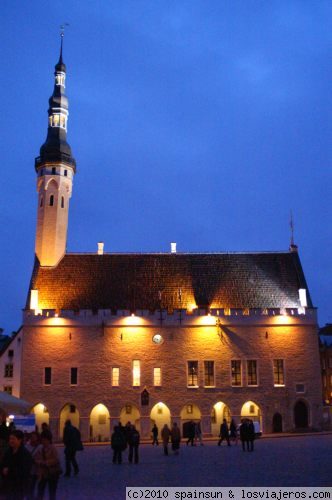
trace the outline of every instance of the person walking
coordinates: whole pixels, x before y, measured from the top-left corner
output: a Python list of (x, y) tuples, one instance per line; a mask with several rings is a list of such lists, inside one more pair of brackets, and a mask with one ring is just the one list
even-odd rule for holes
[(229, 430), (226, 419), (223, 419), (223, 422), (220, 427), (220, 432), (219, 436), (220, 438), (218, 442), (218, 446), (220, 446), (223, 440), (226, 439), (228, 447), (229, 446), (230, 446)]
[(162, 429), (161, 434), (162, 442), (163, 440), (164, 455), (168, 456), (168, 445), (171, 434), (171, 430), (169, 428), (167, 424), (166, 423)]
[(235, 422), (234, 419), (232, 419), (230, 425), (230, 440), (234, 441), (237, 446), (238, 443), (238, 436), (237, 427)]
[(171, 437), (172, 449), (175, 455), (178, 455), (179, 453), (180, 444), (181, 440), (181, 434), (176, 422), (175, 422), (172, 427), (171, 432)]
[(159, 445), (158, 438), (159, 431), (157, 426), (156, 423), (153, 425), (152, 432), (152, 437), (153, 439), (152, 444), (154, 447), (154, 444)]
[(77, 428), (73, 426), (70, 420), (66, 420), (65, 424), (63, 436), (63, 442), (65, 446), (64, 452), (65, 456), (66, 470), (64, 476), (69, 478), (71, 474), (71, 464), (73, 467), (75, 476), (79, 473), (79, 467), (76, 458), (76, 452), (83, 449), (80, 432)]
[(56, 500), (56, 492), (59, 478), (62, 472), (58, 453), (56, 448), (52, 443), (52, 434), (46, 430), (41, 432), (40, 438), (41, 442), (41, 446), (39, 446), (34, 456), (34, 460), (37, 466), (38, 476), (39, 480), (37, 489), (38, 493), (37, 500), (43, 500), (46, 487), (48, 484), (49, 496), (49, 500)]
[(189, 421), (187, 429), (188, 429), (188, 434), (187, 447), (191, 442), (191, 446), (194, 446), (195, 430), (195, 424), (193, 421)]
[(111, 446), (113, 450), (113, 464), (117, 464), (115, 463), (121, 464), (122, 462), (122, 453), (126, 448), (127, 442), (126, 444), (126, 439), (121, 427), (119, 426), (115, 426), (111, 438)]
[(254, 451), (254, 445), (255, 433), (255, 429), (253, 421), (250, 419), (248, 422), (248, 451)]
[(138, 451), (140, 442), (140, 435), (138, 431), (134, 425), (131, 426), (131, 431), (128, 435), (128, 439), (129, 451), (128, 457), (129, 463), (133, 463), (133, 458), (134, 456), (134, 461), (137, 465), (139, 461), (139, 455)]
[(201, 425), (200, 421), (195, 424), (195, 444), (199, 441), (201, 446), (205, 445), (204, 444), (202, 440), (202, 436)]
[(32, 459), (30, 454), (23, 445), (24, 436), (23, 432), (19, 430), (12, 430), (9, 436), (9, 447), (3, 456), (2, 467), (3, 486), (6, 500), (23, 500), (29, 492), (30, 473), (32, 464)]

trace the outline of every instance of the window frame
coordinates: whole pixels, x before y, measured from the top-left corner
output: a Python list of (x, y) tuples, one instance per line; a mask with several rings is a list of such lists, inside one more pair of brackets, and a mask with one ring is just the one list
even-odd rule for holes
[[(70, 370), (70, 386), (74, 386), (74, 387), (78, 385), (78, 367), (71, 367)], [(76, 370), (76, 383), (73, 382), (73, 370)]]
[[(187, 360), (186, 367), (186, 376), (187, 388), (194, 389), (199, 387), (199, 364), (198, 360)], [(189, 363), (195, 363), (197, 368), (196, 376), (194, 373), (190, 374), (189, 371)], [(189, 378), (190, 376), (193, 377), (195, 376), (197, 384), (189, 384)], [(195, 380), (193, 379), (192, 379), (193, 381)]]
[[(153, 386), (156, 387), (161, 387), (162, 385), (162, 372), (161, 367), (154, 367), (153, 370)], [(155, 371), (158, 370), (159, 370), (159, 384), (156, 383), (156, 375)]]
[[(120, 385), (120, 368), (118, 367), (112, 367), (111, 376), (111, 383), (112, 387), (119, 387)], [(117, 370), (117, 384), (114, 383), (114, 370)]]
[[(257, 359), (247, 359), (246, 362), (247, 367), (246, 365), (247, 372), (246, 370), (247, 378), (247, 386), (250, 387), (258, 387), (259, 385), (258, 365), (258, 363)], [(255, 369), (256, 383), (250, 383), (249, 380), (249, 363), (253, 363), (254, 362), (255, 364)]]
[[(282, 358), (275, 358), (272, 360), (273, 376), (273, 381), (274, 387), (285, 387), (285, 360)], [(275, 377), (276, 373), (275, 368), (275, 362), (279, 362), (277, 361), (282, 361), (282, 373), (283, 383), (277, 382), (276, 381)], [(279, 370), (278, 373), (279, 375)]]
[[(242, 360), (237, 358), (238, 359), (231, 359), (230, 362), (231, 383), (231, 386), (234, 387), (242, 387), (243, 385), (243, 375)], [(240, 371), (239, 373), (240, 379), (240, 383), (238, 384), (233, 383), (233, 373), (232, 366), (233, 362), (236, 363), (238, 362), (240, 367)]]
[[(216, 382), (215, 377), (216, 379), (215, 368), (215, 361), (213, 360), (204, 360), (203, 364), (204, 370), (204, 387), (207, 388), (212, 388), (216, 387)], [(210, 374), (206, 369), (207, 364), (209, 364), (212, 363), (212, 384), (207, 384), (206, 382), (206, 378), (207, 376), (209, 380), (211, 376)]]
[[(47, 366), (49, 367), (44, 367), (43, 374), (43, 384), (44, 386), (48, 386), (52, 385), (52, 367)], [(49, 376), (50, 382), (45, 381), (48, 379), (47, 374), (49, 374)], [(48, 370), (49, 370), (49, 372), (45, 371)]]

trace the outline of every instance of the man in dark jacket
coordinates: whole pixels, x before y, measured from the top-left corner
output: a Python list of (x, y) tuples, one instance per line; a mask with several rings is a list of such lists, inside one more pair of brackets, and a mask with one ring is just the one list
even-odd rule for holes
[(242, 448), (244, 452), (245, 450), (245, 445), (246, 447), (248, 452), (249, 450), (249, 432), (248, 419), (242, 419), (240, 427), (240, 437), (242, 444)]
[(220, 427), (220, 432), (219, 436), (220, 438), (218, 442), (218, 446), (220, 446), (223, 440), (226, 439), (228, 447), (229, 446), (230, 446), (229, 430), (226, 419), (223, 419), (223, 422)]
[(126, 438), (124, 433), (120, 425), (114, 427), (114, 431), (111, 437), (111, 446), (113, 450), (113, 461), (114, 465), (116, 463), (121, 464), (122, 462), (122, 453), (126, 448)]
[(129, 452), (128, 457), (129, 463), (132, 463), (133, 459), (133, 455), (134, 457), (135, 464), (137, 464), (139, 460), (138, 447), (139, 449), (140, 439), (140, 435), (138, 431), (134, 425), (132, 425), (130, 434), (128, 436)]
[(255, 429), (253, 421), (250, 419), (248, 423), (248, 444), (249, 446), (248, 451), (254, 451), (254, 445), (255, 433)]
[(4, 482), (5, 496), (6, 500), (23, 500), (29, 491), (30, 472), (32, 464), (32, 459), (30, 454), (23, 445), (24, 436), (23, 432), (19, 430), (13, 430), (9, 437), (9, 448), (5, 453), (2, 463), (2, 474)]
[(67, 420), (65, 424), (63, 438), (63, 442), (65, 446), (64, 455), (65, 453), (66, 470), (64, 476), (68, 478), (71, 474), (71, 465), (73, 465), (74, 475), (77, 475), (79, 472), (79, 468), (76, 459), (76, 452), (82, 449), (81, 437), (80, 432), (77, 428), (72, 425), (70, 420)]

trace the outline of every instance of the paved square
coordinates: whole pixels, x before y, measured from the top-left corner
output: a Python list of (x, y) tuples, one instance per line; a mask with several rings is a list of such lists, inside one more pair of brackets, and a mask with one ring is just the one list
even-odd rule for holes
[[(68, 478), (60, 477), (57, 500), (76, 500), (105, 499), (120, 500), (125, 499), (125, 486), (332, 486), (332, 434), (324, 435), (257, 439), (253, 453), (243, 452), (240, 443), (229, 448), (224, 444), (219, 448), (215, 442), (208, 442), (204, 446), (188, 447), (182, 444), (179, 455), (175, 457), (172, 453), (167, 457), (163, 456), (161, 446), (155, 447), (145, 444), (140, 447), (140, 461), (138, 465), (128, 464), (127, 451), (123, 454), (123, 465), (112, 465), (112, 451), (110, 446), (88, 446), (77, 456), (80, 467), (80, 476)], [(63, 463), (63, 448), (58, 448)]]

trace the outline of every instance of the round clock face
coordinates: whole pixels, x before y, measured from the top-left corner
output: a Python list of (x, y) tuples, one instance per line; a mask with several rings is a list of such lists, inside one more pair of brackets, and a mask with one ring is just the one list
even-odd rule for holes
[(163, 337), (159, 334), (156, 334), (152, 337), (152, 341), (156, 344), (162, 344), (164, 340), (163, 341)]

